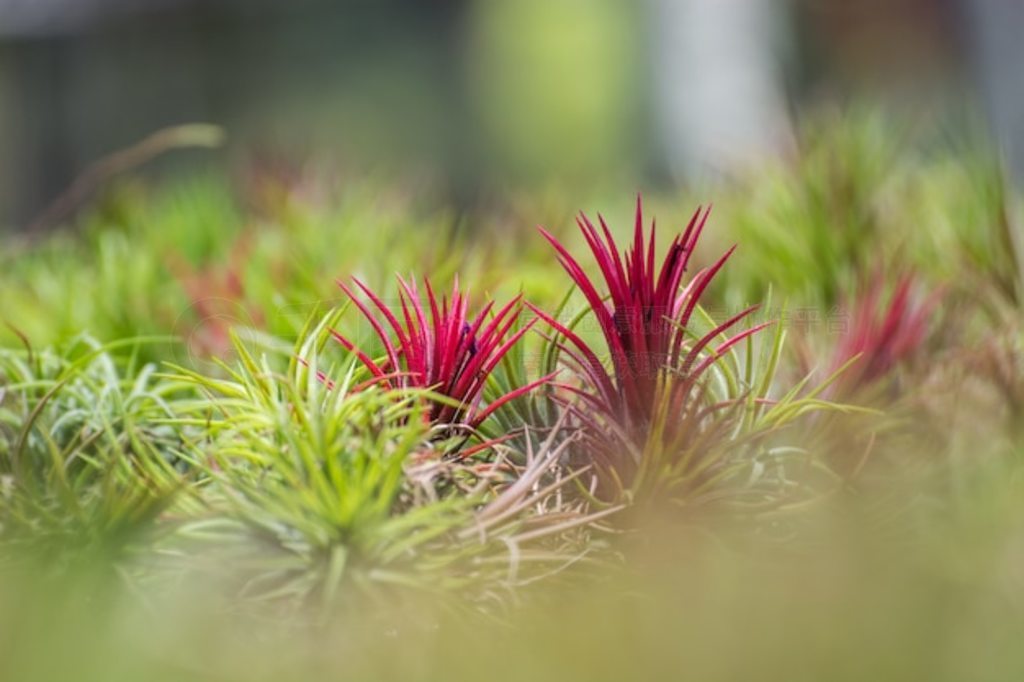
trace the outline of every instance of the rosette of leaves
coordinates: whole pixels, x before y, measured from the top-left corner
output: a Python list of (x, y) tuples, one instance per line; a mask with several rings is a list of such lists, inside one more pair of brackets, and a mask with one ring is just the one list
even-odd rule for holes
[[(578, 315), (565, 321), (534, 307), (535, 312), (551, 327), (561, 362), (570, 368), (578, 380), (557, 385), (569, 396), (563, 401), (582, 431), (583, 445), (576, 451), (596, 469), (605, 497), (612, 499), (659, 497), (691, 501), (718, 497), (723, 481), (732, 479), (761, 480), (769, 469), (776, 472), (792, 450), (770, 437), (804, 413), (828, 405), (820, 397), (826, 386), (809, 389), (805, 382), (784, 393), (774, 384), (784, 339), (782, 326), (764, 342), (754, 336), (772, 323), (769, 319), (739, 328), (760, 306), (751, 306), (717, 320), (700, 306), (701, 299), (736, 247), (687, 279), (685, 275), (709, 213), (696, 210), (684, 231), (671, 240), (664, 258), (657, 260), (654, 225), (647, 234), (638, 198), (631, 248), (621, 252), (609, 227), (599, 216), (599, 228), (581, 213), (577, 223), (596, 263), (600, 276), (593, 278), (557, 238), (541, 230), (558, 254), (559, 261), (587, 302)], [(595, 319), (605, 349), (597, 348), (575, 330), (587, 315)]]
[[(111, 353), (113, 344), (104, 345), (82, 336), (59, 349), (0, 350), (0, 537), (7, 560), (16, 560), (40, 553), (54, 571), (85, 557), (121, 559), (125, 552), (156, 531), (158, 518), (182, 483), (181, 434), (167, 423), (173, 415), (173, 403), (184, 395), (182, 385), (156, 378), (154, 365), (135, 366), (133, 361)], [(137, 340), (122, 342), (122, 347), (141, 343)]]

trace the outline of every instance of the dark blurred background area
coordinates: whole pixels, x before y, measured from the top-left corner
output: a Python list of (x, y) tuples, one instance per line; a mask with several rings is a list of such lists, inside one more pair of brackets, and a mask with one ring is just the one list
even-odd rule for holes
[(46, 210), (89, 166), (167, 126), (200, 121), (224, 128), (228, 143), (220, 150), (175, 150), (146, 168), (175, 169), (236, 162), (258, 156), (327, 157), (348, 168), (395, 175), (424, 174), (437, 184), (446, 202), (469, 203), (493, 187), (623, 183), (683, 183), (789, 151), (802, 111), (828, 101), (844, 106), (861, 100), (915, 118), (976, 109), (989, 118), (1011, 166), (1024, 169), (1023, 3), (1016, 0), (645, 0), (0, 0), (0, 227), (24, 227)]

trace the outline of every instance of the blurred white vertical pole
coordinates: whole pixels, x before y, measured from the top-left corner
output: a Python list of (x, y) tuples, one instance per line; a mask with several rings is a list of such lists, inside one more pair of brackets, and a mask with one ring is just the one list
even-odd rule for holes
[(651, 0), (654, 42), (655, 99), (664, 157), (678, 179), (696, 179), (708, 173), (723, 173), (789, 147), (791, 138), (780, 73), (780, 35), (788, 16), (785, 3), (774, 0)]
[(1024, 202), (1020, 197), (1019, 191), (1024, 188), (1024, 0), (963, 0), (970, 20), (975, 61), (979, 69), (989, 118), (1000, 149), (1010, 187), (1005, 208), (1018, 269), (1018, 287), (1024, 280)]
[(1018, 187), (1024, 187), (1024, 0), (964, 0), (971, 19), (975, 60), (979, 68), (990, 120), (1011, 174), (1015, 177)]

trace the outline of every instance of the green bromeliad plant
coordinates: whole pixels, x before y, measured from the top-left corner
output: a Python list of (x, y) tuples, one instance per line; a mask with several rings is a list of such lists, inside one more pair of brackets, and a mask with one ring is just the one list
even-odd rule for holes
[[(0, 544), (4, 561), (16, 556), (13, 549), (21, 547), (23, 558), (37, 552), (50, 559), (50, 570), (83, 557), (102, 555), (120, 561), (136, 544), (160, 531), (156, 520), (185, 482), (181, 458), (186, 434), (167, 423), (174, 415), (174, 405), (189, 391), (179, 383), (158, 380), (154, 365), (139, 365), (113, 354), (111, 347), (82, 336), (59, 350), (0, 350)], [(123, 345), (141, 345), (138, 340)]]
[(224, 380), (186, 373), (207, 396), (182, 412), (180, 425), (203, 429), (203, 435), (193, 443), (193, 457), (204, 478), (189, 502), (188, 520), (177, 539), (190, 548), (185, 554), (212, 557), (211, 568), (229, 566), (243, 575), (238, 594), (270, 603), (330, 605), (395, 589), (462, 594), (472, 603), (506, 594), (509, 589), (578, 562), (592, 551), (587, 542), (596, 521), (615, 509), (590, 513), (585, 502), (561, 493), (578, 475), (564, 468), (560, 459), (569, 442), (552, 438), (517, 463), (500, 444), (494, 444), (486, 461), (448, 457), (432, 437), (431, 411), (439, 409), (427, 390), (414, 386), (359, 385), (352, 362), (340, 372), (319, 364), (337, 314), (330, 314), (305, 338), (286, 372), (238, 347), (239, 365)]

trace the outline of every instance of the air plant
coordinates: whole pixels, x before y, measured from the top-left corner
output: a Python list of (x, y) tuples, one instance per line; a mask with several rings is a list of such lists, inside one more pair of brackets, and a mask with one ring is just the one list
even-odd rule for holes
[(381, 298), (360, 280), (353, 278), (356, 286), (371, 302), (366, 304), (345, 282), (337, 282), (369, 323), (385, 352), (383, 359), (374, 359), (347, 337), (336, 331), (332, 334), (342, 346), (355, 355), (371, 376), (368, 382), (389, 389), (413, 389), (430, 391), (424, 420), (437, 428), (439, 437), (474, 430), (498, 409), (551, 379), (550, 375), (513, 387), (483, 404), (484, 389), (492, 372), (535, 323), (535, 319), (516, 326), (521, 307), (521, 296), (498, 308), (492, 300), (473, 316), (469, 315), (469, 295), (460, 289), (456, 278), (450, 297), (437, 297), (428, 280), (424, 280), (426, 295), (421, 294), (414, 281), (398, 277), (400, 310), (392, 311)]
[(697, 336), (690, 326), (702, 295), (733, 252), (734, 247), (685, 283), (683, 278), (710, 211), (697, 209), (683, 233), (673, 239), (659, 269), (656, 265), (654, 224), (648, 238), (644, 229), (641, 203), (638, 197), (632, 248), (622, 254), (603, 218), (599, 218), (600, 230), (582, 213), (576, 221), (599, 267), (607, 292), (603, 294), (579, 263), (555, 237), (541, 227), (541, 232), (558, 252), (560, 263), (582, 293), (599, 326), (610, 355), (610, 368), (605, 365), (592, 347), (574, 331), (575, 322), (565, 324), (541, 310), (533, 308), (562, 338), (558, 345), (567, 362), (583, 380), (583, 386), (563, 386), (578, 399), (575, 412), (590, 434), (591, 454), (598, 469), (620, 489), (636, 485), (642, 472), (655, 464), (655, 459), (697, 446), (706, 447), (726, 430), (716, 415), (729, 411), (732, 406), (711, 404), (701, 377), (723, 354), (765, 326), (764, 322), (729, 336), (730, 330), (759, 307), (748, 307)]
[(849, 317), (833, 356), (832, 372), (845, 365), (850, 365), (833, 386), (833, 395), (847, 398), (878, 384), (885, 379), (893, 376), (893, 371), (919, 354), (928, 335), (930, 323), (941, 291), (924, 298), (915, 295), (915, 279), (910, 273), (900, 277), (888, 299), (884, 301), (885, 281), (881, 276), (873, 277), (860, 296), (855, 298), (848, 307)]
[[(863, 481), (867, 472), (885, 471), (890, 477), (896, 469), (880, 467), (878, 454), (906, 451), (893, 445), (907, 438), (916, 446), (929, 439), (939, 447), (941, 426), (927, 417), (928, 402), (917, 400), (924, 395), (918, 391), (910, 402), (899, 401), (905, 395), (899, 382), (903, 371), (922, 355), (930, 330), (932, 317), (942, 291), (937, 290), (927, 297), (919, 295), (920, 286), (914, 274), (902, 274), (891, 288), (880, 271), (862, 284), (857, 293), (845, 296), (848, 304), (828, 321), (834, 344), (822, 364), (829, 377), (817, 392), (840, 409), (814, 419), (801, 438), (807, 447), (815, 452), (841, 486), (849, 485), (854, 480)], [(813, 352), (802, 360), (803, 368), (810, 376), (816, 373), (811, 367), (815, 359)], [(885, 458), (899, 469), (914, 463), (910, 458)], [(917, 418), (907, 419), (913, 412)]]
[(81, 336), (59, 350), (47, 349), (37, 352), (28, 346), (24, 352), (0, 348), (0, 547), (5, 560), (13, 555), (6, 550), (17, 547), (44, 555), (58, 571), (79, 557), (121, 560), (138, 538), (157, 534), (157, 518), (184, 484), (178, 453), (187, 434), (167, 426), (173, 405), (184, 395), (182, 385), (156, 378), (153, 364), (137, 368), (133, 362), (121, 362), (113, 352), (129, 342), (102, 344)]

